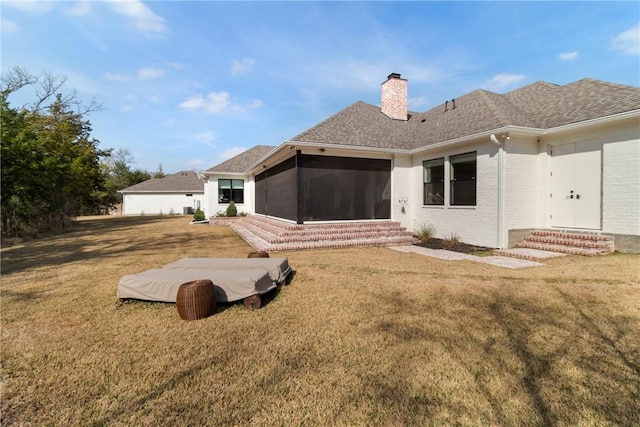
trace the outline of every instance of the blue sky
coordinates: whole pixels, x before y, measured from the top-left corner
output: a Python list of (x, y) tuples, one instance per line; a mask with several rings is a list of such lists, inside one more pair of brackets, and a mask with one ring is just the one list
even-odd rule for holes
[[(587, 77), (636, 86), (640, 85), (640, 2), (338, 2), (94, 1), (0, 2), (2, 19), (1, 64), (2, 73), (18, 65), (37, 75), (45, 71), (67, 77), (67, 87), (87, 102), (94, 96), (103, 109), (88, 116), (101, 148), (128, 149), (135, 160), (134, 167), (154, 171), (161, 165), (166, 173), (208, 168), (254, 145), (278, 145), (358, 100), (379, 105), (381, 84), (392, 71), (409, 80), (410, 110), (423, 111), (479, 88), (502, 93), (542, 80), (562, 85)], [(17, 106), (29, 99), (30, 94), (23, 90), (8, 100)]]

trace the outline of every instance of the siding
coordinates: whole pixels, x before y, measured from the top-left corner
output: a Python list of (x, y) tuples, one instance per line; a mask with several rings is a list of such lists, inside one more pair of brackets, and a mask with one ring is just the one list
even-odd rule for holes
[(603, 207), (602, 216), (603, 232), (610, 233), (640, 235), (640, 125), (636, 124), (617, 129), (608, 136), (603, 146)]
[[(436, 230), (436, 237), (447, 238), (454, 236), (467, 243), (491, 247), (497, 247), (498, 168), (498, 147), (489, 142), (478, 145), (461, 146), (454, 149), (436, 150), (414, 157), (412, 180), (417, 183), (412, 192), (416, 205), (412, 206), (415, 214), (411, 228), (415, 231), (419, 230), (422, 226), (434, 226)], [(450, 171), (448, 156), (465, 153), (471, 151), (477, 151), (476, 206), (449, 206), (450, 191), (449, 187)], [(445, 157), (445, 206), (424, 206), (422, 193), (423, 185), (423, 161), (441, 157)]]
[[(403, 226), (410, 230), (412, 229), (413, 217), (413, 213), (422, 203), (421, 198), (416, 198), (414, 188), (416, 185), (421, 183), (413, 178), (411, 163), (411, 157), (408, 155), (396, 155), (393, 160), (391, 177), (392, 183), (391, 206), (391, 219), (395, 221), (399, 221)], [(405, 213), (401, 212), (404, 205)]]
[(536, 139), (517, 139), (513, 136), (506, 144), (505, 152), (504, 179), (505, 198), (504, 207), (504, 225), (506, 230), (528, 228), (534, 227), (538, 224), (539, 212), (539, 201), (540, 195), (538, 157), (538, 145)]
[(205, 199), (203, 193), (188, 193), (194, 196), (186, 196), (186, 193), (175, 194), (167, 193), (132, 193), (123, 195), (124, 203), (124, 208), (123, 215), (168, 215), (183, 214), (184, 207), (196, 208), (196, 202), (200, 200), (201, 209), (205, 207)]

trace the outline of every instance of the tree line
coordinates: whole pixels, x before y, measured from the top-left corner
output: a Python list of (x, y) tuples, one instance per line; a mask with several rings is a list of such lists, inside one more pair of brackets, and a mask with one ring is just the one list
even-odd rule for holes
[[(74, 91), (63, 93), (66, 78), (46, 73), (34, 75), (17, 66), (2, 76), (0, 90), (0, 121), (1, 201), (1, 231), (3, 236), (16, 236), (32, 235), (44, 231), (64, 229), (79, 215), (91, 215), (107, 213), (123, 199), (120, 190), (153, 177), (164, 177), (161, 164), (155, 173), (133, 168), (134, 161), (128, 150), (100, 149), (100, 142), (91, 136), (92, 128), (87, 116), (101, 109), (94, 99), (84, 104)], [(32, 88), (32, 102), (18, 107), (12, 106), (8, 100), (11, 95), (25, 88)]]

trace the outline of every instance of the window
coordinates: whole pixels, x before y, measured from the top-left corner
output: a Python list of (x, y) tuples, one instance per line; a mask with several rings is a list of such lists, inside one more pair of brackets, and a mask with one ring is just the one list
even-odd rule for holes
[(440, 158), (438, 159), (423, 161), (424, 177), (424, 191), (423, 195), (424, 205), (444, 205), (444, 158)]
[(229, 203), (230, 201), (234, 201), (234, 203), (243, 203), (244, 197), (244, 180), (226, 179), (218, 179), (218, 199), (219, 203)]
[(450, 166), (451, 170), (450, 183), (450, 205), (472, 206), (476, 205), (476, 152), (472, 152), (450, 157)]

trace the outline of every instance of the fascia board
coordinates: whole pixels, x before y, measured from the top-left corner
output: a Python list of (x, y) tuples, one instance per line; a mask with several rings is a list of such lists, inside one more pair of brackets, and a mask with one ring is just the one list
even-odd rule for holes
[(640, 117), (640, 109), (636, 110), (633, 110), (609, 116), (573, 123), (544, 130), (544, 135), (551, 135), (564, 132), (578, 130), (590, 127), (605, 125), (628, 119), (631, 119)]

